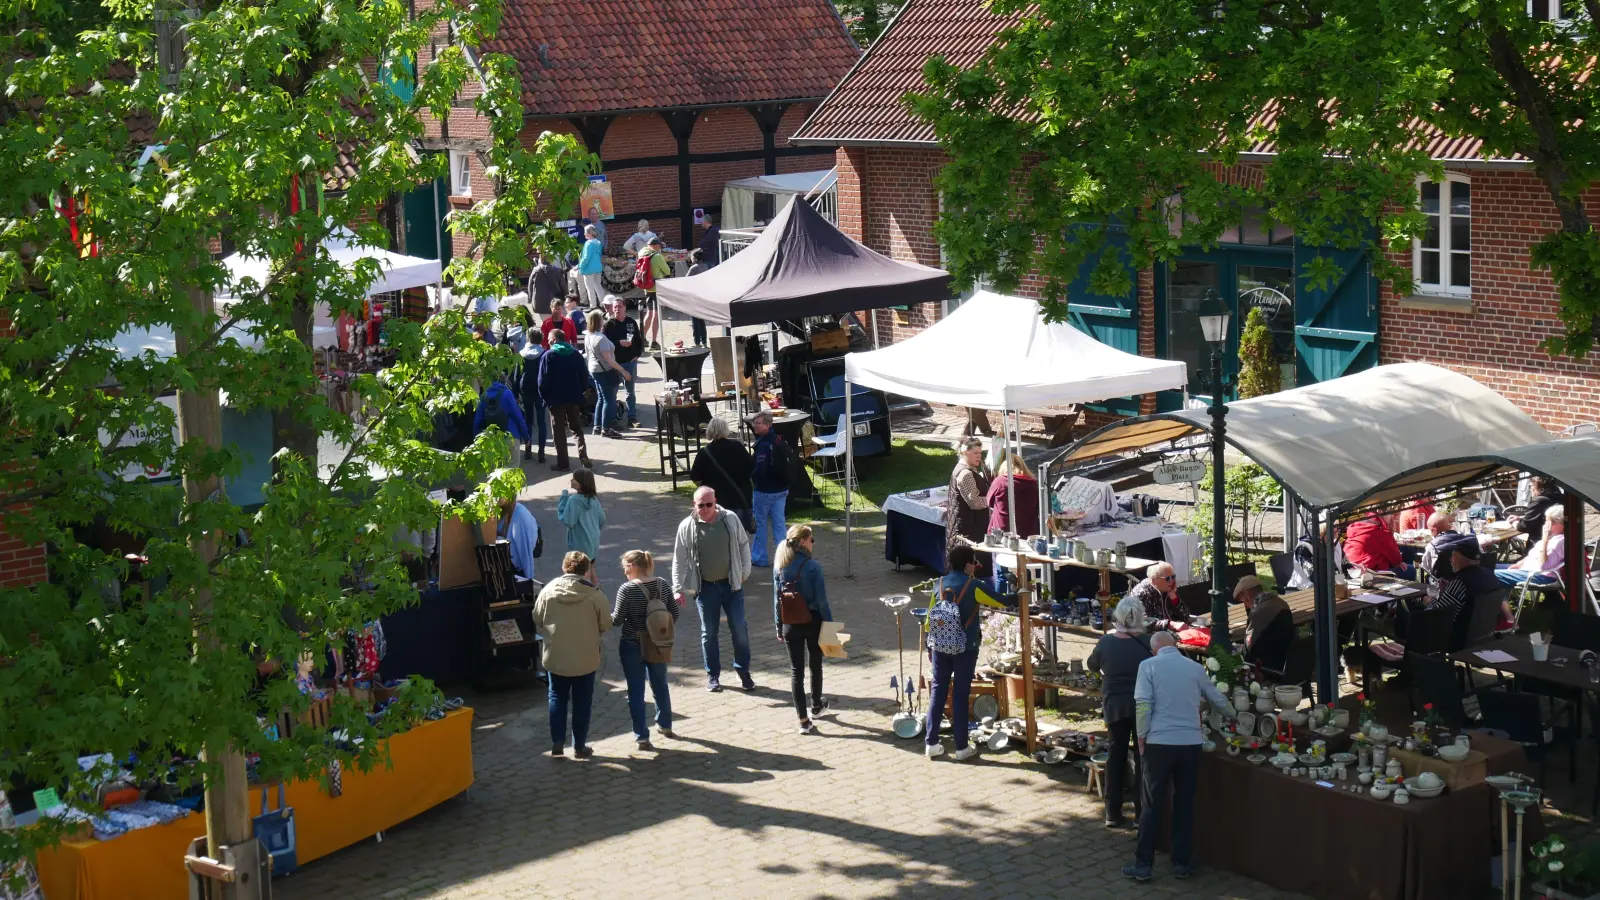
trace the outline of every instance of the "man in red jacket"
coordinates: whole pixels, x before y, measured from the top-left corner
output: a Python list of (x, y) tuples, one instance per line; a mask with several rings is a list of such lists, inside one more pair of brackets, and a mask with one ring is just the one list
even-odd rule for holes
[(1348, 561), (1369, 571), (1388, 572), (1407, 577), (1411, 577), (1412, 569), (1404, 561), (1389, 523), (1375, 512), (1369, 512), (1364, 518), (1348, 526), (1346, 530), (1344, 553)]

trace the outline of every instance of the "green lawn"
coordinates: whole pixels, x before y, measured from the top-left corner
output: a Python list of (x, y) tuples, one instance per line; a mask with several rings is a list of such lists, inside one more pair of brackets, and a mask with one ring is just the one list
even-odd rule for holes
[[(878, 513), (884, 499), (890, 494), (946, 485), (955, 462), (955, 454), (949, 446), (894, 439), (892, 452), (884, 456), (856, 460), (858, 486), (852, 501), (854, 513)], [(842, 517), (844, 509), (844, 493), (838, 483), (820, 477), (814, 465), (809, 467), (813, 484), (820, 496), (820, 506), (804, 511), (808, 517), (825, 519)]]

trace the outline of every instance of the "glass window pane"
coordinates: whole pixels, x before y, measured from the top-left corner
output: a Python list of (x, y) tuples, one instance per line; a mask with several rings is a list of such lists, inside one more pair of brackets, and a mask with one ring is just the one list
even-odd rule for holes
[(1295, 293), (1294, 274), (1291, 268), (1267, 266), (1238, 266), (1237, 273), (1238, 308), (1241, 328), (1251, 308), (1260, 309), (1273, 336), (1274, 356), (1282, 374), (1286, 376), (1285, 386), (1293, 386), (1296, 365), (1294, 297)]
[(1219, 288), (1219, 273), (1217, 264), (1179, 259), (1169, 268), (1167, 325), (1168, 329), (1167, 358), (1185, 362), (1188, 366), (1191, 392), (1202, 393), (1209, 375), (1209, 348), (1205, 341), (1198, 317), (1207, 290)]
[(1426, 248), (1438, 248), (1440, 235), (1439, 222), (1439, 217), (1435, 216), (1430, 216), (1427, 220), (1426, 229), (1424, 235), (1421, 240), (1421, 245)]
[(1426, 284), (1436, 285), (1440, 284), (1440, 260), (1438, 251), (1423, 250), (1420, 255), (1421, 269), (1417, 276), (1419, 281)]
[(1235, 244), (1240, 243), (1240, 230), (1238, 225), (1231, 225), (1224, 229), (1219, 238), (1219, 242), (1224, 243), (1231, 243)]
[(1450, 250), (1462, 252), (1470, 251), (1471, 247), (1470, 233), (1471, 229), (1471, 218), (1453, 215), (1450, 219)]
[(1450, 212), (1454, 215), (1470, 215), (1471, 209), (1471, 187), (1469, 183), (1459, 181), (1450, 183)]
[(1421, 208), (1424, 213), (1435, 214), (1439, 213), (1440, 184), (1432, 182), (1424, 182), (1421, 186)]
[(1246, 211), (1241, 227), (1241, 243), (1256, 245), (1265, 245), (1269, 243), (1267, 219), (1260, 209)]
[(1277, 245), (1288, 245), (1293, 243), (1295, 235), (1294, 226), (1276, 222), (1271, 224), (1271, 243)]
[(1451, 253), (1451, 266), (1450, 281), (1452, 287), (1471, 287), (1471, 258), (1469, 253)]

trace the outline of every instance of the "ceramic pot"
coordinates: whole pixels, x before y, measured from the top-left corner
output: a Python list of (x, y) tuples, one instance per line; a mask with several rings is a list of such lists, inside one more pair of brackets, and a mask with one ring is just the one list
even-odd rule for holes
[(1368, 785), (1372, 784), (1374, 777), (1370, 771), (1365, 772), (1359, 772), (1357, 776), (1358, 782), (1363, 785)]
[(1274, 709), (1274, 703), (1272, 698), (1268, 696), (1262, 695), (1256, 697), (1255, 704), (1256, 711), (1260, 713), (1271, 713)]
[(1332, 711), (1331, 724), (1338, 728), (1345, 729), (1349, 728), (1351, 714), (1349, 710), (1337, 708)]
[(1396, 758), (1387, 760), (1385, 771), (1385, 775), (1390, 778), (1396, 778), (1403, 776), (1403, 766), (1400, 760)]

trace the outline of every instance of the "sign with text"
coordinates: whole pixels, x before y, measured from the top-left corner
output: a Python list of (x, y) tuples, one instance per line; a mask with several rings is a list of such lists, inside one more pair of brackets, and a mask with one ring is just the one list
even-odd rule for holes
[(1158, 466), (1152, 471), (1156, 484), (1179, 484), (1200, 482), (1207, 472), (1207, 464), (1202, 460), (1190, 459), (1164, 463)]

